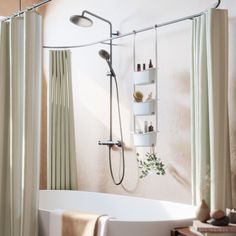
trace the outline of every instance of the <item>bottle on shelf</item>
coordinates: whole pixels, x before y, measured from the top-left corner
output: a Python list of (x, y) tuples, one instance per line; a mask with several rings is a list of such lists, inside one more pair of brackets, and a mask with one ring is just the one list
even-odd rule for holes
[(144, 133), (147, 133), (148, 131), (148, 121), (145, 121), (144, 124)]
[(141, 71), (141, 64), (137, 64), (137, 71)]
[(152, 93), (151, 91), (148, 95), (148, 96), (145, 101), (148, 102), (146, 101), (150, 101), (154, 98), (152, 98)]
[(148, 132), (153, 132), (154, 130), (153, 125), (152, 127), (152, 122), (150, 122), (150, 126), (148, 128)]
[(150, 58), (149, 64), (149, 68), (153, 68), (152, 60)]
[(146, 65), (147, 64), (143, 63), (143, 70), (146, 70)]

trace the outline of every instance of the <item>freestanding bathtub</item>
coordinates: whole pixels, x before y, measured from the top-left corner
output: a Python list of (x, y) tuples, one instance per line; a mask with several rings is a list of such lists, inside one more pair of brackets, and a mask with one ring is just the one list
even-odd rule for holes
[(141, 198), (92, 192), (72, 191), (40, 191), (39, 228), (39, 236), (49, 236), (50, 216), (50, 211), (58, 209), (73, 210), (71, 209), (89, 212), (106, 214), (112, 217), (108, 222), (108, 236), (170, 236), (170, 230), (175, 227), (190, 226), (195, 216), (195, 208), (194, 206), (170, 202), (146, 199)]

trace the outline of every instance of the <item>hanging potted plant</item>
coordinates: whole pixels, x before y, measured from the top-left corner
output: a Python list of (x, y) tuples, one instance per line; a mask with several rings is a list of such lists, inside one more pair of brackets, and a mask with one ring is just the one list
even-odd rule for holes
[(161, 160), (157, 155), (157, 153), (153, 152), (147, 152), (145, 156), (145, 158), (140, 158), (140, 154), (138, 153), (136, 154), (140, 172), (139, 178), (141, 178), (141, 179), (151, 174), (162, 175), (166, 175), (165, 166)]

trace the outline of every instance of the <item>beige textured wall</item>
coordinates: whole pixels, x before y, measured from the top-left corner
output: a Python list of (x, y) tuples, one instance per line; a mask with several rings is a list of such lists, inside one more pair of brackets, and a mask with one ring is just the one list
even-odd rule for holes
[[(135, 150), (132, 145), (132, 114), (131, 110), (132, 94), (132, 36), (116, 42), (120, 45), (114, 47), (114, 67), (117, 73), (119, 82), (125, 143), (128, 148), (126, 152), (126, 161), (127, 169), (123, 188), (113, 185), (109, 172), (107, 148), (98, 146), (96, 141), (108, 138), (109, 111), (108, 107), (109, 95), (109, 82), (105, 75), (107, 70), (105, 62), (98, 57), (98, 50), (107, 47), (100, 45), (72, 50), (73, 81), (74, 103), (78, 168), (79, 174), (78, 178), (80, 190), (95, 191), (132, 195), (187, 203), (191, 203), (191, 193), (190, 126), (190, 82), (191, 30), (191, 20), (164, 28), (158, 30), (159, 68), (159, 86), (160, 98), (159, 109), (160, 113), (159, 117), (160, 131), (157, 144), (157, 152), (167, 166), (167, 176), (150, 176), (142, 180), (138, 180)], [(171, 0), (151, 0), (147, 1), (139, 0), (120, 1), (112, 0), (95, 1), (91, 0), (56, 0), (48, 6), (45, 22), (45, 45), (75, 45), (106, 38), (108, 34), (107, 25), (94, 19), (94, 27), (87, 29), (77, 27), (69, 23), (68, 19), (71, 14), (80, 14), (84, 8), (111, 20), (114, 25), (114, 29), (125, 32), (199, 12), (215, 2), (208, 0), (183, 0), (179, 1)], [(235, 70), (236, 56), (235, 43), (236, 15), (236, 4), (234, 0), (225, 0), (221, 6), (229, 9), (230, 21), (230, 84), (229, 88), (230, 108), (231, 149), (233, 176), (233, 181), (236, 175), (235, 136), (236, 127), (235, 122), (235, 100), (236, 96), (235, 83), (236, 77)], [(154, 32), (137, 35), (137, 61), (145, 62), (154, 57)], [(117, 173), (119, 163), (118, 159), (119, 153), (114, 153), (115, 172)], [(114, 136), (119, 137), (119, 130), (117, 124), (117, 118), (115, 118)], [(49, 52), (45, 51), (45, 73), (48, 74), (48, 67), (47, 60)], [(234, 180), (233, 190), (235, 196), (236, 188)], [(118, 114), (114, 108), (114, 118)], [(234, 206), (236, 201), (234, 197)]]
[[(73, 83), (77, 156), (79, 174), (78, 178), (80, 190), (105, 192), (131, 195), (189, 203), (191, 202), (191, 192), (190, 179), (191, 171), (190, 148), (190, 96), (189, 81), (190, 77), (191, 21), (159, 29), (159, 85), (160, 99), (159, 108), (160, 114), (159, 118), (160, 132), (158, 136), (157, 151), (167, 166), (167, 175), (162, 177), (153, 175), (138, 181), (135, 151), (132, 145), (132, 115), (131, 111), (132, 93), (132, 37), (117, 41), (120, 45), (114, 48), (114, 67), (118, 76), (121, 98), (121, 104), (125, 142), (127, 147), (126, 156), (127, 167), (124, 188), (113, 185), (109, 172), (107, 148), (97, 146), (97, 141), (108, 138), (109, 111), (108, 107), (109, 95), (109, 83), (106, 77), (107, 66), (98, 56), (97, 51), (106, 46), (100, 45), (72, 50)], [(171, 0), (151, 0), (147, 1), (139, 0), (120, 1), (114, 0), (55, 0), (47, 6), (44, 24), (45, 29), (44, 40), (45, 45), (69, 45), (80, 44), (108, 37), (107, 25), (94, 19), (94, 27), (88, 29), (78, 28), (69, 23), (68, 19), (71, 14), (78, 14), (85, 8), (112, 21), (115, 29), (125, 32), (181, 17), (201, 11), (215, 1), (209, 0), (183, 0), (179, 1)], [(235, 69), (236, 57), (236, 0), (224, 0), (221, 8), (229, 8), (230, 22), (230, 77), (229, 96), (230, 118), (230, 131), (234, 203), (236, 207), (236, 127), (235, 123), (236, 111), (235, 107), (236, 95), (236, 73)], [(154, 57), (154, 34), (152, 32), (137, 35), (137, 61), (145, 62)], [(44, 134), (43, 141), (43, 162), (45, 167), (45, 153), (46, 148), (45, 135), (46, 122), (44, 122), (43, 130)], [(48, 80), (48, 51), (45, 49), (45, 75)], [(0, 1), (1, 8), (11, 12), (9, 8), (10, 1)], [(115, 170), (117, 174), (118, 164), (118, 153), (114, 154)], [(114, 135), (119, 136), (118, 126), (115, 124)], [(45, 182), (45, 168), (41, 178)], [(114, 117), (118, 114), (114, 109)], [(115, 117), (113, 122), (117, 124), (117, 120)], [(44, 89), (44, 100), (46, 94)], [(44, 117), (46, 111), (44, 106)]]

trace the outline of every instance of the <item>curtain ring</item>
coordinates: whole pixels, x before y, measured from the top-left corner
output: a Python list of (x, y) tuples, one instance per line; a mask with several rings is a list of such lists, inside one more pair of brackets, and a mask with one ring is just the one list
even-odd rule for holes
[(38, 8), (36, 3), (34, 4), (33, 5), (32, 10), (33, 10), (37, 11), (37, 7)]
[(17, 16), (17, 14), (12, 14), (9, 19), (11, 19)]
[(20, 17), (20, 16), (22, 12), (20, 11), (18, 11), (15, 15), (15, 17)]

